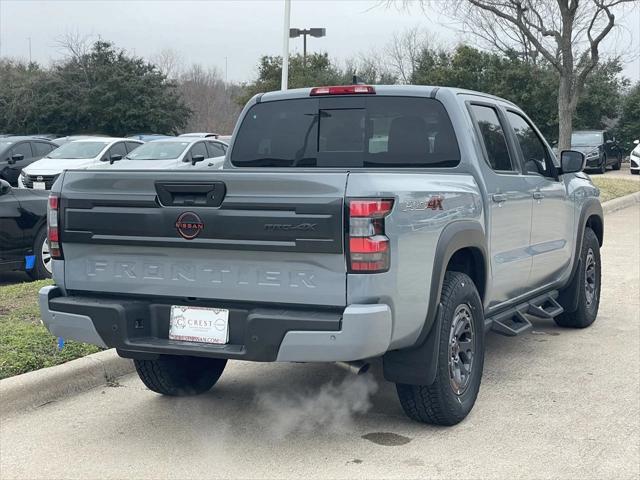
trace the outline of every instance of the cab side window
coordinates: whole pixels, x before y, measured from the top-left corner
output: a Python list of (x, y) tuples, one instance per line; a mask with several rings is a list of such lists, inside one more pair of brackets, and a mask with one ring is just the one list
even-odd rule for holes
[(109, 149), (109, 151), (107, 157), (109, 158), (115, 155), (120, 155), (123, 157), (127, 155), (127, 153), (124, 142), (119, 142), (115, 144)]
[(204, 158), (208, 158), (208, 155), (204, 142), (199, 142), (192, 146), (192, 147), (190, 151), (191, 155), (191, 158), (198, 155), (202, 155)]
[(503, 128), (495, 109), (489, 106), (481, 105), (472, 105), (471, 108), (485, 147), (488, 163), (493, 170), (511, 172), (515, 171), (513, 163), (508, 150), (507, 143)]
[(547, 177), (556, 177), (556, 171), (546, 146), (528, 121), (520, 115), (511, 111), (507, 111), (507, 117), (513, 129), (518, 144), (522, 153), (522, 157), (524, 164), (525, 174), (535, 174)]
[(10, 153), (10, 157), (14, 155), (19, 154), (23, 155), (24, 159), (29, 159), (33, 157), (32, 151), (29, 142), (25, 142), (15, 146)]

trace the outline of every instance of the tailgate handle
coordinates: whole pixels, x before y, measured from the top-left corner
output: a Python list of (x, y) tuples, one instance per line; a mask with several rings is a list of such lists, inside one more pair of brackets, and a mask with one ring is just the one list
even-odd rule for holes
[(160, 204), (164, 206), (191, 206), (216, 207), (220, 206), (224, 198), (226, 191), (226, 185), (222, 182), (155, 182), (156, 190)]

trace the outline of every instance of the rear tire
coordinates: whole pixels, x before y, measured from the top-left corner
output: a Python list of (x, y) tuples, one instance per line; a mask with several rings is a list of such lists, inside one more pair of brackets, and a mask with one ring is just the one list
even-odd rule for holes
[(419, 422), (448, 426), (457, 424), (465, 418), (472, 409), (480, 389), (484, 358), (484, 317), (482, 303), (476, 288), (470, 277), (465, 274), (457, 272), (446, 272), (440, 300), (442, 307), (442, 320), (439, 343), (438, 363), (435, 382), (429, 385), (396, 384), (397, 393), (404, 412), (410, 418)]
[(41, 228), (36, 237), (33, 248), (35, 258), (34, 267), (26, 272), (33, 280), (37, 280), (51, 278), (51, 265), (52, 261), (47, 242), (47, 233), (46, 228)]
[(156, 360), (134, 360), (136, 370), (141, 380), (147, 388), (157, 393), (170, 396), (187, 396), (201, 394), (211, 389), (219, 379), (226, 365), (227, 359), (221, 359), (184, 356), (162, 355)]
[(578, 299), (578, 308), (573, 312), (565, 312), (554, 318), (557, 325), (568, 328), (585, 328), (591, 325), (596, 319), (599, 307), (601, 287), (601, 266), (600, 247), (599, 242), (594, 232), (591, 228), (587, 227), (585, 229), (581, 253), (580, 257), (581, 261), (579, 270), (575, 275), (579, 275), (578, 280), (578, 286), (579, 290)]

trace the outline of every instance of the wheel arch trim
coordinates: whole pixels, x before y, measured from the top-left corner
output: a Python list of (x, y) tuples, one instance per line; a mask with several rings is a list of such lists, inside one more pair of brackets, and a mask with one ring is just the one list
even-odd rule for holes
[(416, 343), (421, 344), (429, 332), (435, 320), (445, 274), (450, 261), (456, 252), (465, 249), (475, 249), (479, 251), (484, 265), (484, 286), (488, 285), (489, 269), (486, 238), (483, 226), (479, 222), (462, 220), (451, 223), (444, 228), (438, 240), (434, 255), (434, 261), (431, 278), (428, 306), (424, 327)]
[(477, 249), (481, 253), (484, 264), (484, 281), (486, 286), (489, 276), (489, 269), (485, 231), (482, 225), (475, 221), (460, 220), (449, 224), (443, 230), (438, 240), (434, 254), (434, 263), (431, 275), (431, 280), (427, 310), (424, 325), (414, 345), (405, 349), (389, 351), (383, 357), (384, 378), (389, 381), (408, 384), (429, 385), (435, 380), (437, 370), (441, 316), (440, 297), (447, 267), (451, 259), (456, 252), (467, 248)]

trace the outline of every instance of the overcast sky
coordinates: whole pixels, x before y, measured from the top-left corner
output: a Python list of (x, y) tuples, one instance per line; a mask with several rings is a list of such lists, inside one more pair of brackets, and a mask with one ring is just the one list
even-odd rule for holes
[[(110, 0), (58, 1), (0, 0), (0, 56), (29, 58), (29, 36), (31, 40), (31, 54), (34, 61), (47, 63), (60, 56), (55, 40), (69, 32), (98, 36), (147, 59), (164, 49), (171, 48), (180, 54), (185, 64), (195, 63), (218, 67), (224, 76), (226, 56), (228, 60), (228, 79), (236, 81), (247, 81), (256, 76), (256, 67), (259, 57), (264, 54), (277, 55), (282, 53), (283, 0), (122, 1)], [(395, 33), (414, 27), (426, 28), (436, 39), (446, 45), (454, 45), (462, 38), (455, 29), (445, 26), (445, 20), (434, 14), (426, 15), (416, 6), (408, 12), (379, 6), (380, 2), (373, 0), (292, 0), (291, 27), (326, 27), (328, 37), (309, 40), (308, 51), (327, 51), (332, 57), (342, 60), (373, 49), (383, 49)], [(635, 52), (635, 58), (626, 65), (624, 74), (634, 80), (640, 79), (640, 8), (631, 8), (620, 19), (623, 30), (608, 40), (605, 50), (609, 53), (622, 52)], [(291, 51), (302, 51), (302, 39), (291, 39)]]

